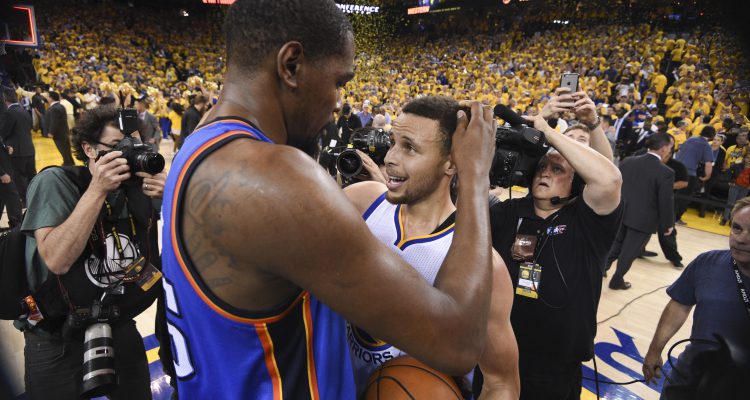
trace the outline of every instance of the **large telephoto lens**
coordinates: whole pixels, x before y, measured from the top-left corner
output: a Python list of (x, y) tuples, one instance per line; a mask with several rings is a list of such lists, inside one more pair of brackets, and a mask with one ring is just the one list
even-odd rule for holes
[(85, 332), (84, 349), (82, 389), (81, 395), (86, 398), (103, 396), (111, 392), (117, 384), (117, 379), (115, 371), (115, 362), (113, 344), (112, 331), (110, 325), (105, 323), (97, 323), (88, 327)]

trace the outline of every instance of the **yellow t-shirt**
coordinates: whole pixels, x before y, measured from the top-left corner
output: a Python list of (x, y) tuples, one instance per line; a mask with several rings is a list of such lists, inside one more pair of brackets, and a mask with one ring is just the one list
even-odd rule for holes
[(747, 154), (747, 150), (748, 146), (747, 145), (743, 147), (739, 148), (735, 144), (727, 149), (723, 169), (727, 169), (733, 164), (738, 163), (742, 163), (745, 155)]
[(679, 150), (679, 146), (687, 140), (687, 135), (683, 132), (676, 128), (673, 128), (668, 131), (669, 134), (672, 135), (675, 141), (675, 151)]
[(691, 131), (691, 135), (694, 136), (699, 136), (704, 127), (708, 126), (707, 125), (702, 123), (703, 122), (696, 122), (692, 130)]
[(660, 73), (657, 73), (653, 79), (653, 84), (656, 90), (659, 94), (663, 93), (665, 88), (667, 84), (667, 80), (666, 76)]
[(175, 133), (179, 134), (181, 127), (181, 123), (182, 117), (179, 115), (174, 111), (170, 111), (168, 115), (169, 120), (170, 118), (171, 124), (171, 128), (172, 132), (177, 132)]

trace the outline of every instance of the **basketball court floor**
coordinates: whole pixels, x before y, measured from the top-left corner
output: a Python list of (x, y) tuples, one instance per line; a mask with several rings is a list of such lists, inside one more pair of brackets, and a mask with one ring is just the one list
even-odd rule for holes
[[(662, 311), (668, 300), (665, 290), (681, 273), (664, 258), (659, 246), (657, 238), (653, 236), (646, 249), (658, 252), (658, 256), (647, 259), (637, 259), (626, 278), (632, 285), (631, 290), (617, 291), (608, 289), (606, 279), (598, 312), (598, 333), (595, 341), (596, 363), (599, 380), (599, 399), (658, 399), (663, 379), (656, 384), (635, 383), (628, 385), (617, 385), (603, 382), (628, 382), (642, 378), (641, 365)], [(728, 228), (719, 226), (715, 215), (711, 213), (700, 219), (694, 210), (683, 218), (689, 225), (676, 227), (679, 250), (686, 265), (700, 253), (711, 250), (728, 248)], [(5, 370), (10, 372), (10, 379), (14, 387), (16, 398), (23, 399), (23, 336), (7, 321), (0, 321), (0, 360)], [(155, 400), (168, 400), (171, 392), (157, 355), (159, 345), (154, 336), (155, 305), (136, 319), (138, 328), (144, 338), (152, 379), (152, 392)], [(62, 162), (52, 140), (35, 135), (34, 140), (37, 152), (37, 169)], [(589, 400), (597, 398), (594, 368), (592, 361), (583, 366), (584, 379), (582, 399)], [(667, 349), (675, 342), (690, 337), (692, 314), (685, 324), (668, 344)], [(170, 165), (172, 156), (172, 142), (161, 143), (161, 150)], [(684, 344), (676, 347), (672, 355), (675, 359), (684, 348)], [(0, 226), (7, 226), (7, 218), (3, 216)]]

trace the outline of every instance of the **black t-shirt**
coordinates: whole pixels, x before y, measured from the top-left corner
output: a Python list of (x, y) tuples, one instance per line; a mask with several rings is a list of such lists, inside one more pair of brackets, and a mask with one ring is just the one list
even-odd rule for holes
[(337, 123), (337, 127), (341, 128), (341, 138), (342, 142), (341, 145), (350, 143), (351, 132), (359, 128), (362, 128), (362, 123), (358, 116), (352, 113), (349, 117), (343, 116), (339, 119)]
[(686, 168), (683, 163), (677, 160), (672, 157), (665, 164), (674, 171), (675, 175), (674, 181), (677, 182), (683, 181), (686, 182), (688, 181), (688, 173)]
[[(622, 204), (607, 216), (598, 216), (580, 197), (545, 219), (535, 216), (531, 197), (505, 201), (491, 208), (490, 213), (494, 247), (505, 260), (514, 287), (514, 302), (511, 314), (511, 322), (518, 342), (521, 374), (528, 376), (569, 371), (571, 366), (593, 357), (593, 343), (596, 333), (596, 314), (601, 291), (603, 272), (606, 258), (620, 225), (623, 212)], [(540, 298), (534, 299), (515, 293), (518, 282), (520, 262), (512, 259), (511, 250), (517, 233), (537, 235), (536, 261), (542, 268), (538, 288)]]

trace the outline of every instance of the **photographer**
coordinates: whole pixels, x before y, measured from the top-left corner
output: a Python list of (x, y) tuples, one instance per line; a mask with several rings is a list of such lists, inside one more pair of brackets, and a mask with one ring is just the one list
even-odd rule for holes
[[(161, 291), (160, 268), (156, 218), (159, 202), (151, 199), (161, 199), (165, 180), (164, 172), (153, 175), (141, 171), (133, 174), (133, 159), (123, 157), (124, 151), (133, 154), (133, 144), (117, 121), (122, 119), (116, 108), (105, 106), (86, 111), (74, 130), (72, 140), (77, 158), (87, 165), (76, 170), (74, 182), (69, 171), (58, 168), (47, 169), (33, 180), (29, 188), (27, 213), (21, 228), (27, 235), (27, 275), (35, 298), (52, 299), (55, 307), (42, 308), (45, 319), (35, 325), (30, 319), (16, 324), (25, 332), (25, 380), (27, 396), (31, 399), (76, 399), (81, 394), (82, 382), (88, 378), (84, 371), (84, 344), (83, 331), (96, 322), (106, 322), (111, 327), (114, 369), (120, 383), (109, 394), (114, 398), (151, 399), (150, 376), (144, 346), (133, 318), (149, 307)], [(102, 308), (98, 321), (81, 318), (79, 307), (91, 307), (91, 318), (95, 318), (95, 303), (101, 300)], [(129, 269), (143, 256), (142, 269)], [(139, 138), (136, 130), (132, 138)], [(75, 326), (77, 318), (83, 322)], [(142, 272), (131, 276), (132, 271)]]
[[(545, 134), (549, 144), (557, 150), (546, 154), (539, 163), (530, 188), (531, 196), (506, 201), (491, 207), (490, 212), (494, 247), (506, 262), (514, 287), (514, 304), (511, 314), (511, 322), (519, 347), (519, 365), (521, 380), (521, 399), (579, 399), (581, 391), (581, 363), (593, 357), (593, 342), (596, 332), (596, 312), (600, 296), (605, 258), (615, 238), (622, 214), (620, 191), (622, 181), (619, 171), (609, 159), (593, 149), (555, 132), (541, 115), (526, 118)], [(602, 150), (610, 149), (602, 132), (596, 132), (603, 139)], [(587, 103), (579, 99), (576, 104)]]
[(341, 109), (341, 113), (337, 122), (337, 128), (341, 129), (340, 135), (342, 144), (350, 143), (350, 139), (353, 131), (363, 126), (359, 117), (352, 112), (351, 104), (347, 103), (344, 103)]

